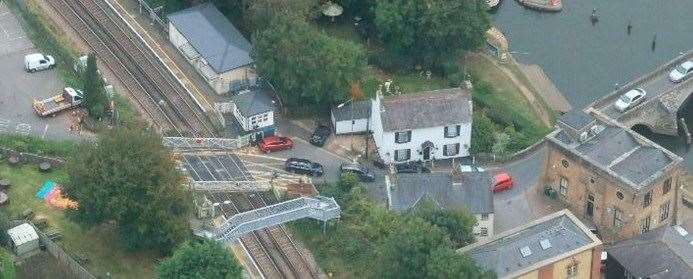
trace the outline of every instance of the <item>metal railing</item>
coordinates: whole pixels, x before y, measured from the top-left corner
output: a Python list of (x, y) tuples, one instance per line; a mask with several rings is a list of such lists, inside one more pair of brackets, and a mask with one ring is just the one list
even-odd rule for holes
[(191, 189), (197, 191), (213, 191), (236, 192), (254, 192), (267, 191), (271, 189), (270, 183), (262, 181), (191, 181), (189, 184)]
[(164, 137), (162, 142), (164, 146), (177, 150), (235, 150), (250, 145), (251, 135), (247, 135), (236, 138), (198, 138), (176, 137)]
[(339, 218), (341, 209), (334, 199), (320, 196), (314, 197), (302, 197), (252, 210), (237, 214), (228, 219), (214, 232), (207, 232), (201, 234), (219, 241), (231, 241), (236, 239), (241, 235), (256, 230), (300, 219), (305, 218), (311, 218), (323, 221)]
[(163, 8), (165, 6), (160, 6), (153, 8), (151, 8), (149, 4), (144, 0), (137, 0), (137, 1), (139, 5), (139, 12), (142, 13), (144, 9), (148, 14), (151, 19), (159, 24), (162, 29), (166, 30), (167, 28), (167, 22), (162, 19), (158, 14)]

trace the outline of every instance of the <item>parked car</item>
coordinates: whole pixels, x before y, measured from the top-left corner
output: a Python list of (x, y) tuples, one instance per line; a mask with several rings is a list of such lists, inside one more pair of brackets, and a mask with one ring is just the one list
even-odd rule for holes
[(371, 182), (375, 181), (375, 174), (369, 169), (357, 163), (345, 163), (340, 166), (340, 171), (342, 174), (349, 173), (356, 175), (360, 181), (365, 182)]
[(499, 172), (494, 176), (494, 180), (492, 188), (493, 192), (495, 193), (507, 190), (512, 188), (513, 186), (513, 182), (511, 177), (508, 173), (504, 172)]
[(257, 143), (261, 151), (267, 153), (275, 151), (285, 150), (293, 148), (293, 142), (290, 138), (286, 137), (274, 136), (270, 136), (262, 139)]
[(669, 79), (673, 82), (677, 83), (682, 81), (688, 77), (692, 74), (693, 74), (693, 61), (686, 61), (681, 64), (672, 70), (669, 75)]
[(39, 53), (32, 53), (34, 54), (29, 54), (24, 57), (24, 67), (27, 72), (41, 71), (42, 70), (50, 69), (55, 66), (55, 60), (52, 56)]
[(636, 105), (644, 100), (646, 93), (642, 88), (638, 88), (631, 90), (621, 96), (614, 104), (616, 109), (622, 112)]
[(294, 158), (290, 158), (285, 161), (285, 169), (287, 172), (291, 172), (313, 176), (322, 176), (324, 173), (323, 167), (321, 164), (305, 159)]
[(322, 147), (325, 144), (331, 133), (331, 129), (328, 127), (323, 125), (319, 125), (312, 134), (310, 139), (310, 143), (316, 146)]
[(430, 173), (431, 171), (429, 168), (425, 167), (423, 163), (419, 161), (411, 161), (413, 162), (409, 162), (400, 164), (396, 164), (395, 167), (397, 173)]

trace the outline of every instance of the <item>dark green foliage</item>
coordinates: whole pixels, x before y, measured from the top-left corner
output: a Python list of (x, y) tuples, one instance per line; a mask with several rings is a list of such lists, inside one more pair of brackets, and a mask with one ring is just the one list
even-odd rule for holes
[(293, 20), (302, 21), (312, 20), (320, 15), (320, 10), (318, 0), (243, 0), (245, 9), (244, 16), (245, 20), (253, 27), (253, 30), (260, 31), (268, 28), (275, 18), (282, 17), (289, 18)]
[(426, 264), (431, 252), (439, 247), (450, 247), (451, 245), (447, 236), (442, 229), (419, 218), (407, 218), (404, 222), (400, 223), (397, 229), (384, 239), (382, 245), (376, 248), (376, 255), (379, 263), (376, 267), (376, 274), (378, 278), (424, 278), (427, 273), (427, 268)]
[(242, 268), (228, 250), (215, 241), (208, 240), (186, 242), (176, 249), (172, 256), (162, 261), (158, 268), (158, 277), (164, 279), (173, 279), (177, 278), (184, 279), (205, 279), (210, 278), (227, 279), (242, 278), (241, 274)]
[(36, 137), (13, 134), (0, 134), (0, 147), (8, 148), (18, 152), (26, 152), (41, 155), (66, 157), (71, 155), (75, 150), (75, 143), (72, 141), (64, 141), (46, 140)]
[(331, 37), (322, 32), (305, 22), (283, 17), (279, 17), (273, 22), (272, 27), (258, 33), (253, 38), (253, 48), (252, 55), (259, 73), (270, 80), (276, 87), (287, 105), (295, 107), (304, 106), (326, 107), (336, 102), (345, 100), (352, 82), (360, 80), (363, 74), (366, 64), (365, 52), (359, 45)]
[(485, 39), (485, 33), (491, 25), (485, 10), (483, 0), (462, 0), (458, 1), (440, 0), (419, 1), (403, 0), (376, 0), (374, 11), (374, 21), (378, 35), (391, 54), (404, 58), (412, 57), (415, 63), (430, 68), (435, 68), (445, 61), (454, 59), (460, 49), (468, 50), (480, 47)]
[(1, 247), (0, 248), (0, 278), (5, 279), (12, 279), (16, 278), (16, 268), (14, 264), (14, 260), (10, 252)]
[[(329, 225), (325, 234), (321, 232), (320, 227), (313, 221), (302, 221), (291, 226), (309, 247), (326, 272), (333, 273), (335, 278), (426, 278), (427, 274), (439, 274), (443, 268), (430, 261), (433, 251), (440, 249), (452, 249), (453, 244), (446, 230), (470, 223), (449, 221), (460, 216), (453, 214), (448, 214), (438, 210), (431, 210), (420, 214), (437, 221), (441, 226), (432, 223), (416, 214), (398, 214), (374, 203), (369, 199), (365, 189), (353, 177), (345, 176), (335, 185), (323, 185), (320, 190), (324, 196), (334, 196), (342, 209), (340, 220)], [(466, 256), (460, 255), (446, 262), (470, 274), (480, 274), (479, 270)], [(471, 231), (471, 225), (460, 229), (464, 231)]]
[(102, 132), (96, 144), (84, 143), (79, 147), (68, 165), (69, 182), (64, 185), (64, 193), (79, 202), (79, 209), (69, 211), (71, 217), (83, 224), (90, 226), (110, 221), (115, 221), (118, 233), (125, 246), (132, 249), (145, 248), (156, 248), (165, 253), (189, 237), (189, 231), (186, 218), (190, 207), (187, 192), (183, 186), (183, 179), (171, 157), (170, 153), (161, 146), (161, 137), (142, 127), (124, 127)]
[(475, 265), (475, 263), (469, 258), (461, 255), (452, 249), (446, 247), (442, 247), (433, 251), (427, 261), (426, 267), (427, 271), (425, 278), (436, 279), (464, 278), (467, 279), (492, 279), (497, 277), (491, 272), (485, 271)]
[(461, 208), (445, 209), (437, 206), (432, 200), (428, 199), (418, 203), (416, 207), (411, 210), (412, 215), (421, 218), (426, 221), (443, 229), (447, 234), (449, 236), (455, 247), (461, 247), (474, 241), (474, 236), (472, 230), (473, 226), (476, 225), (476, 218), (465, 210)]
[(10, 229), (10, 223), (9, 225), (10, 220), (9, 216), (7, 214), (4, 210), (0, 210), (0, 246), (4, 246), (9, 244), (8, 243), (9, 237), (6, 230)]
[(82, 79), (84, 95), (84, 106), (88, 111), (90, 116), (95, 119), (100, 119), (106, 115), (108, 103), (108, 98), (104, 89), (104, 83), (102, 78), (98, 72), (96, 61), (96, 58), (93, 53), (90, 53), (87, 60), (87, 65), (82, 75)]
[(495, 124), (480, 110), (475, 110), (473, 114), (472, 132), (471, 143), (471, 151), (473, 154), (482, 153), (489, 153), (495, 141), (494, 133), (495, 134)]

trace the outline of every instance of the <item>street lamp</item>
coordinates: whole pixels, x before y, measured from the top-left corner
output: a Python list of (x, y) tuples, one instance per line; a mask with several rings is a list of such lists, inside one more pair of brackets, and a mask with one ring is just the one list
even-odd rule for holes
[(337, 108), (341, 108), (345, 106), (348, 103), (352, 102), (351, 107), (350, 105), (351, 121), (351, 132), (350, 130), (351, 136), (351, 150), (354, 151), (354, 134), (353, 136), (354, 130), (354, 111), (353, 98), (350, 98), (350, 99), (338, 105), (337, 104)]

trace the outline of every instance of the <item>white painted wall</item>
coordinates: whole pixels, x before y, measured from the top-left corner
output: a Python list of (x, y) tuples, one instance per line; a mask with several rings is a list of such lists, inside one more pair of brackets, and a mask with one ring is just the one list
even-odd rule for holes
[[(444, 126), (425, 128), (412, 130), (410, 142), (404, 143), (395, 143), (395, 132), (374, 131), (374, 137), (377, 138), (376, 142), (381, 159), (387, 163), (395, 163), (395, 150), (406, 149), (411, 149), (411, 157), (408, 161), (414, 161), (423, 160), (423, 153), (420, 146), (426, 141), (430, 141), (435, 145), (431, 152), (431, 159), (444, 159), (469, 156), (469, 150), (471, 138), (471, 123), (458, 123), (461, 127), (459, 136), (452, 138), (445, 138), (444, 133)], [(443, 152), (443, 146), (449, 144), (453, 144), (458, 142), (460, 146), (459, 154), (452, 156), (445, 156)]]
[(253, 119), (257, 119), (257, 128), (261, 128), (274, 125), (274, 112), (270, 111), (265, 113), (249, 116), (247, 117), (241, 114), (237, 107), (234, 104), (233, 113), (234, 115), (241, 125), (244, 130), (248, 131), (253, 130)]
[[(487, 240), (493, 238), (494, 234), (494, 214), (488, 214), (487, 220), (483, 220), (481, 214), (474, 214), (477, 220), (477, 224), (473, 228), (473, 233), (477, 242)], [(487, 228), (487, 236), (481, 236), (480, 234), (482, 228)]]
[(332, 122), (335, 127), (335, 134), (343, 134), (356, 133), (360, 133), (368, 131), (368, 127), (369, 121), (366, 117), (362, 119), (354, 119), (353, 129), (351, 119), (342, 121)]

